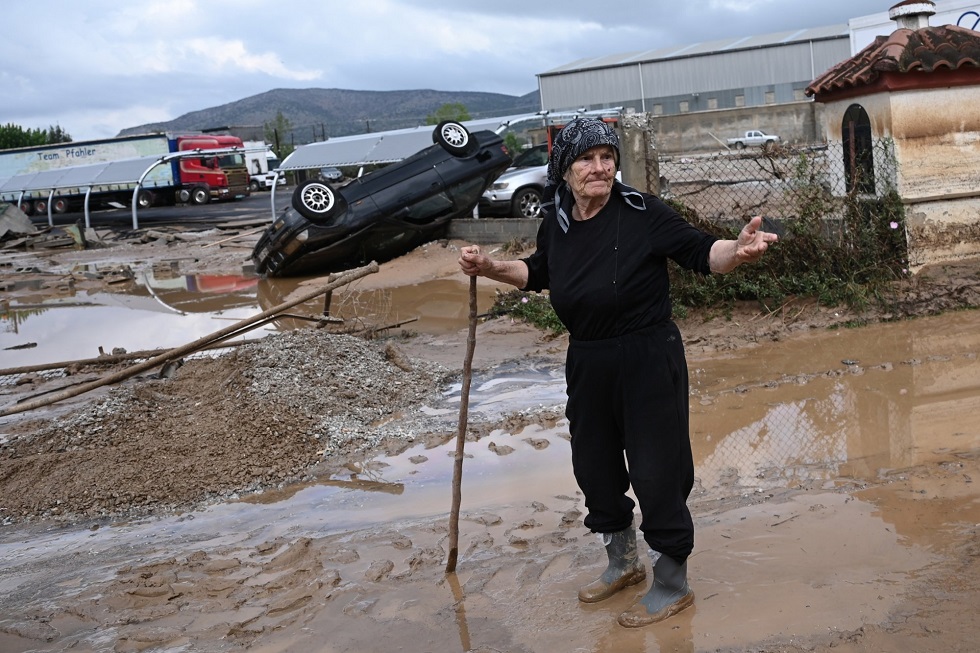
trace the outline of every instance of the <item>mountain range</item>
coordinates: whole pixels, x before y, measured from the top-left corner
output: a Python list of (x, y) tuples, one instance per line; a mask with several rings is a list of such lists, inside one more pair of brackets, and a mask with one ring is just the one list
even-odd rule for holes
[(540, 96), (537, 90), (522, 96), (477, 92), (458, 92), (428, 90), (369, 91), (311, 88), (307, 89), (277, 89), (218, 106), (191, 112), (170, 121), (139, 125), (120, 131), (119, 136), (156, 132), (199, 131), (227, 131), (248, 140), (263, 140), (265, 124), (273, 123), (280, 112), (292, 128), (290, 133), (278, 135), (282, 141), (297, 145), (332, 137), (412, 127), (426, 124), (427, 118), (444, 105), (457, 103), (464, 106), (472, 119), (540, 111)]

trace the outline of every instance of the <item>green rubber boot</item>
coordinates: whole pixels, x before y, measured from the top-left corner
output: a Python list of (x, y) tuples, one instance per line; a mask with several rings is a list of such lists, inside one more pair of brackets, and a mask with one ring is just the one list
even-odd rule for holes
[(581, 588), (578, 595), (580, 601), (586, 603), (595, 603), (605, 600), (621, 590), (644, 581), (646, 577), (645, 569), (638, 558), (635, 529), (632, 525), (625, 529), (611, 534), (601, 534), (609, 562), (607, 568), (597, 580)]
[(654, 580), (648, 592), (628, 610), (620, 615), (618, 621), (623, 627), (634, 628), (662, 621), (692, 605), (695, 597), (687, 582), (687, 561), (680, 565), (668, 555), (658, 555), (653, 570)]

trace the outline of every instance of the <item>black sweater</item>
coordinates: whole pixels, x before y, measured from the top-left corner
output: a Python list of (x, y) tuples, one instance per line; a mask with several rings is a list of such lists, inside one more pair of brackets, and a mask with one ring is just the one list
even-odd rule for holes
[(671, 312), (667, 257), (687, 269), (709, 274), (709, 252), (716, 238), (697, 229), (655, 196), (633, 192), (631, 202), (635, 205), (641, 196), (644, 210), (638, 210), (625, 201), (621, 193), (632, 189), (617, 183), (607, 204), (598, 214), (586, 221), (570, 221), (567, 233), (560, 227), (553, 203), (547, 208), (537, 235), (537, 250), (525, 260), (529, 273), (526, 291), (550, 290), (550, 298), (557, 315), (575, 340), (596, 340), (623, 335), (669, 319)]

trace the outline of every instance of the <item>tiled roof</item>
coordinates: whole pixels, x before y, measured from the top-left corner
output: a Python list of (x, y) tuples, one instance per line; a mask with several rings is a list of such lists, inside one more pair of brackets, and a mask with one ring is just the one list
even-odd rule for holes
[(956, 70), (965, 67), (980, 68), (980, 32), (953, 25), (946, 25), (913, 30), (901, 28), (887, 36), (881, 36), (853, 57), (838, 64), (813, 81), (806, 89), (806, 94), (811, 96), (853, 89), (874, 84), (883, 73), (933, 72), (940, 69)]

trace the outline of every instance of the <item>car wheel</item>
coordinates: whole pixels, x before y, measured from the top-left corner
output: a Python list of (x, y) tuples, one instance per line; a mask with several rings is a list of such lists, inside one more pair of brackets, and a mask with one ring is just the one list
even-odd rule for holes
[(743, 142), (736, 142), (735, 144), (735, 148), (738, 150), (740, 150), (744, 149), (745, 146)]
[(250, 180), (249, 185), (250, 192), (255, 193), (259, 191), (260, 187), (258, 181), (253, 179), (254, 180)]
[(207, 204), (210, 200), (210, 192), (205, 186), (197, 186), (192, 189), (190, 195), (190, 200), (193, 205), (202, 205)]
[(34, 206), (32, 202), (28, 201), (22, 201), (19, 205), (20, 210), (27, 216), (31, 216), (34, 212)]
[(38, 215), (47, 213), (48, 205), (47, 200), (39, 199), (34, 201), (34, 207), (35, 211)]
[(51, 208), (53, 213), (60, 215), (66, 213), (68, 210), (68, 200), (64, 198), (55, 198), (52, 202)]
[(433, 133), (433, 140), (448, 152), (454, 156), (465, 156), (470, 152), (472, 140), (468, 131), (465, 126), (458, 122), (454, 121), (442, 121), (435, 129)]
[(304, 217), (313, 221), (319, 222), (328, 217), (333, 213), (338, 203), (336, 194), (328, 183), (315, 179), (304, 182), (295, 189), (292, 196), (292, 207)]
[(152, 207), (155, 202), (155, 196), (153, 192), (146, 190), (140, 190), (137, 196), (137, 202), (138, 208), (144, 209)]
[(541, 212), (542, 196), (538, 190), (533, 188), (523, 188), (516, 193), (512, 199), (512, 206), (511, 215), (515, 218), (531, 219), (538, 218)]

